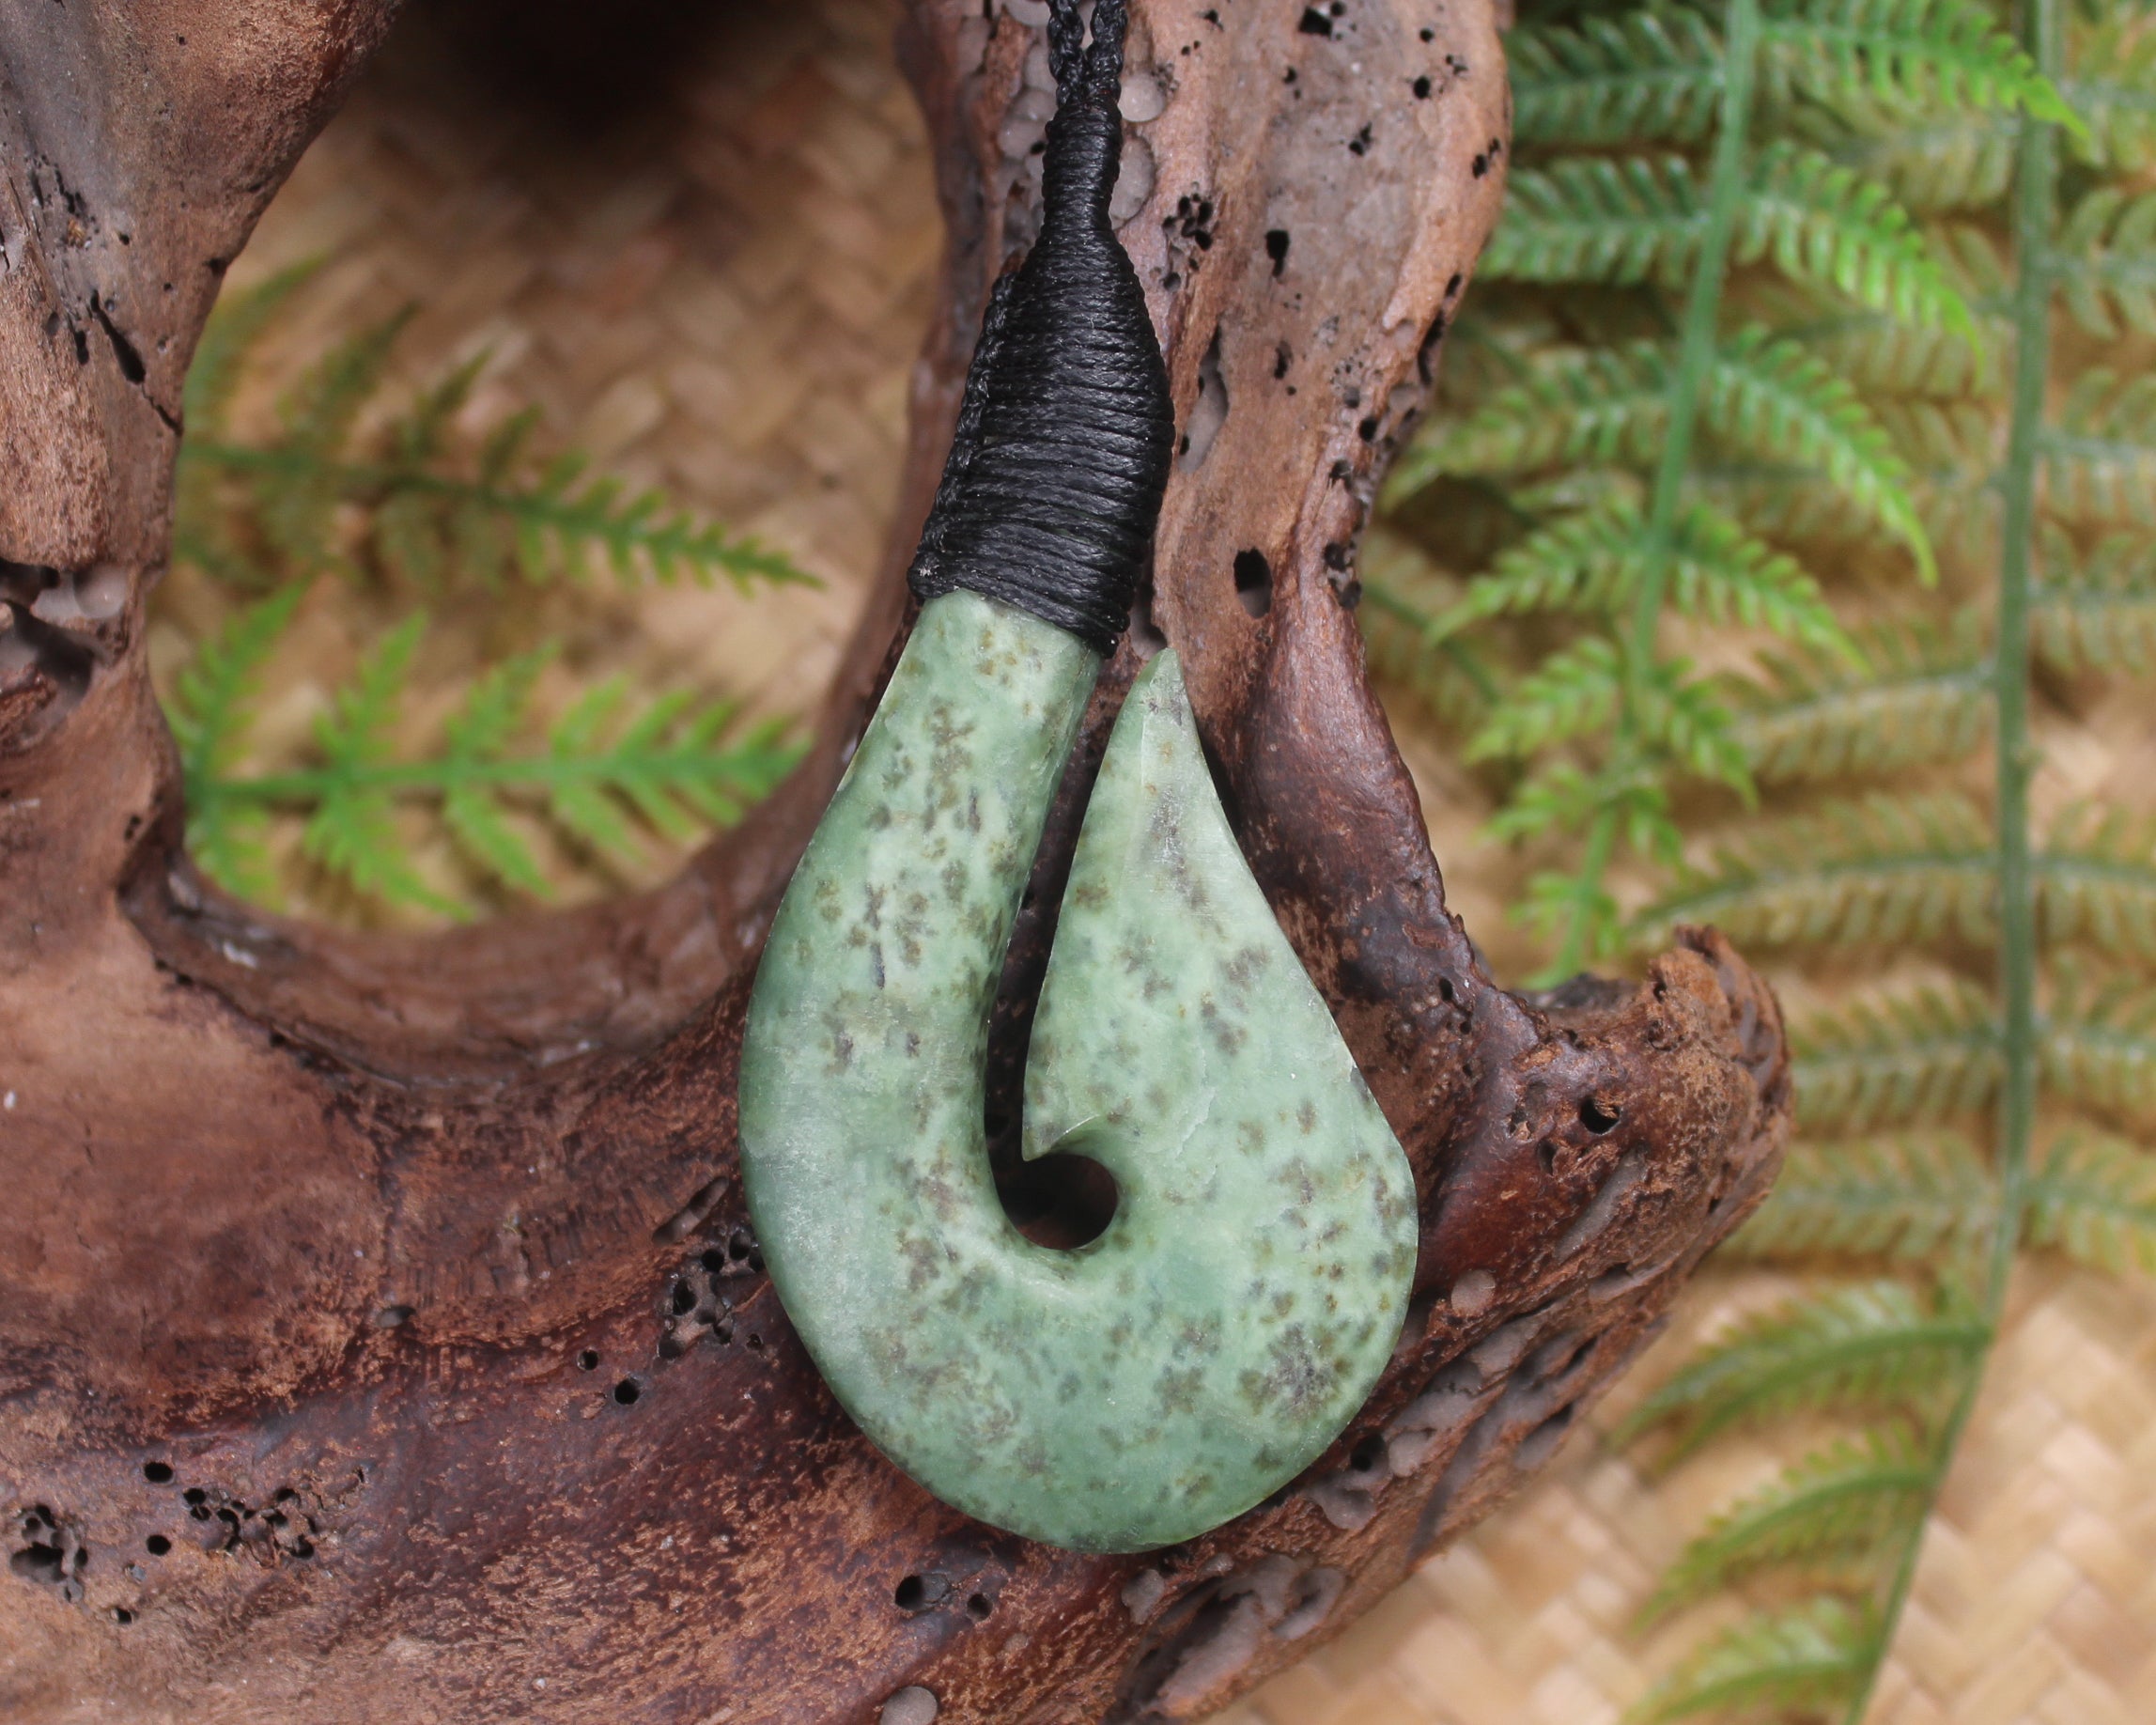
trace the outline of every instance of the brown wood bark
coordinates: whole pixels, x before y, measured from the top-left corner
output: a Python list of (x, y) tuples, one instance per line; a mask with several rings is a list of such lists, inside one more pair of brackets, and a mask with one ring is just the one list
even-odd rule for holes
[[(1033, 31), (966, 0), (912, 0), (901, 41), (935, 137), (950, 235), (942, 303), (918, 378), (905, 518), (808, 761), (781, 793), (665, 890), (615, 905), (417, 940), (351, 938), (278, 921), (209, 890), (180, 852), (174, 761), (143, 664), (142, 599), (165, 551), (181, 375), (225, 263), (389, 17), (391, 0), (75, 0), (0, 10), (0, 1480), (11, 1573), (0, 1581), (0, 1715), (35, 1721), (106, 1708), (132, 1719), (858, 1721), (1093, 1720), (1196, 1717), (1332, 1633), (1552, 1455), (1571, 1421), (1644, 1344), (1691, 1267), (1763, 1194), (1788, 1133), (1787, 1061), (1772, 997), (1714, 935), (1688, 935), (1637, 987), (1585, 984), (1538, 1003), (1496, 989), (1445, 902), (1413, 789), (1363, 680), (1353, 552), (1385, 459), (1411, 424), (1499, 194), (1507, 96), (1489, 7), (1352, 0), (1304, 28), (1296, 7), (1138, 0), (1122, 228), (1156, 310), (1187, 439), (1166, 498), (1146, 628), (1175, 642), (1245, 848), (1417, 1166), (1425, 1221), (1417, 1303), (1396, 1361), (1361, 1419), (1294, 1490), (1188, 1547), (1124, 1560), (1064, 1555), (967, 1522), (884, 1464), (830, 1402), (762, 1277), (734, 1177), (734, 1071), (745, 993), (773, 903), (869, 707), (905, 615), (899, 574), (938, 464), (987, 280), (1027, 239), (1035, 204)], [(1009, 1085), (1048, 930), (1030, 909), (1012, 955), (995, 1073)], [(1034, 894), (1051, 907), (1086, 775), (1073, 773)], [(1134, 660), (1126, 645), (1095, 701), (1080, 759), (1093, 760)]]

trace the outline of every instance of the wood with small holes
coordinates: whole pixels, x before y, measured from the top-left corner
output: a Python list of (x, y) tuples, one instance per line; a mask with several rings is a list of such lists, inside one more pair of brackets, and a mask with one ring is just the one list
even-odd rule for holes
[[(162, 556), (163, 443), (109, 338), (89, 386), (8, 359), (116, 305), (128, 348), (184, 363), (208, 297), (143, 317), (108, 237), (120, 205), (84, 194), (85, 258), (0, 282), (31, 310), (0, 304), (0, 409), (127, 471), (83, 491), (56, 461), (0, 502), (0, 557), (70, 577), (117, 564), (129, 596), (0, 687), (0, 1033), (15, 1099), (0, 1151), (13, 1198), (0, 1227), (0, 1474), (24, 1528), (0, 1627), (0, 1697), (25, 1720), (94, 1706), (187, 1718), (1134, 1719), (1199, 1717), (1337, 1633), (1537, 1469), (1648, 1337), (1701, 1255), (1764, 1192), (1787, 1129), (1786, 1069), (1773, 1001), (1728, 949), (1703, 936), (1657, 962), (1648, 987), (1589, 988), (1539, 1007), (1494, 989), (1446, 908), (1412, 787), (1361, 676), (1351, 549), (1383, 463), (1410, 423), (1501, 189), (1502, 63), (1486, 10), (1459, 8), (1437, 29), (1373, 6), (1318, 34), (1284, 12), (1230, 29), (1194, 6), (1142, 6), (1132, 65), (1158, 101), (1127, 149), (1124, 235), (1151, 295), (1190, 442), (1164, 508), (1151, 622), (1179, 645), (1247, 853), (1418, 1167), (1425, 1224), (1418, 1316), (1372, 1406), (1295, 1491), (1183, 1549), (1136, 1560), (1077, 1559), (969, 1524), (897, 1476), (844, 1422), (771, 1300), (732, 1181), (732, 1073), (744, 986), (768, 910), (877, 685), (904, 610), (896, 579), (935, 473), (987, 278), (1030, 232), (1034, 31), (1017, 15), (922, 0), (900, 22), (949, 228), (883, 553), (833, 680), (819, 745), (787, 789), (668, 883), (629, 898), (445, 934), (336, 933), (232, 905), (177, 853), (177, 793), (145, 666), (143, 584)], [(680, 76), (645, 139), (670, 164), (625, 180), (603, 148), (539, 150), (540, 117), (371, 97), (385, 218), (358, 199), (316, 220), (410, 263), (431, 174), (474, 247), (427, 314), (443, 345), (489, 311), (533, 324), (535, 394), (605, 455), (766, 529), (844, 514), (799, 480), (889, 473), (854, 410), (928, 251), (876, 176), (916, 148), (874, 41), (879, 10), (831, 5), (758, 34), (744, 13), (664, 56)], [(129, 242), (162, 259), (240, 236), (385, 14), (351, 8), (333, 41), (309, 8), (230, 0), (222, 52), (272, 54), (246, 112), (189, 139), (206, 176), (181, 217), (130, 150), (159, 155), (111, 117), (160, 82), (200, 94), (194, 65), (86, 7), (43, 36), (0, 22), (11, 129), (117, 164), (96, 187), (147, 188)], [(1367, 88), (1357, 57), (1431, 55), (1448, 70), (1431, 99)], [(67, 68), (89, 95), (57, 118), (19, 96), (26, 65)], [(863, 537), (802, 533), (822, 566), (868, 573)], [(701, 599), (621, 625), (670, 640), (713, 614)], [(1022, 992), (1050, 933), (1035, 916), (1014, 947), (1009, 982)], [(1079, 758), (1090, 761), (1132, 665), (1112, 665)], [(1083, 790), (1077, 772), (1041, 869), (1050, 888)], [(811, 638), (848, 610), (837, 585), (799, 624)], [(28, 241), (36, 256), (77, 243), (56, 217)], [(741, 333), (691, 349), (741, 294)], [(547, 194), (515, 207), (527, 151)]]

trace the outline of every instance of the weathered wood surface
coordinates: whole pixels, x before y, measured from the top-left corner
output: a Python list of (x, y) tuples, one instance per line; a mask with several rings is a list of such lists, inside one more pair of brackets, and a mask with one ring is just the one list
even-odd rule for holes
[[(1028, 236), (1045, 78), (1033, 30), (961, 0), (914, 0), (901, 43), (935, 136), (951, 241), (941, 308), (918, 376), (907, 511), (812, 755), (785, 790), (665, 890), (623, 903), (421, 940), (344, 937), (268, 918), (207, 889), (178, 853), (178, 783), (144, 667), (143, 596), (164, 551), (179, 381), (222, 267), (390, 15), (369, 0), (73, 0), (0, 18), (0, 1479), (11, 1573), (0, 1580), (0, 1712), (12, 1718), (863, 1720), (915, 1685), (953, 1721), (1196, 1717), (1337, 1629), (1552, 1454), (1574, 1415), (1643, 1344), (1693, 1265), (1762, 1194), (1788, 1134), (1787, 1063), (1772, 998), (1719, 940), (1700, 935), (1654, 963), (1646, 987), (1584, 987), (1543, 1008), (1496, 990), (1445, 905), (1412, 787), (1363, 678), (1351, 570), (1377, 475), (1415, 413), (1499, 195), (1506, 103), (1490, 9), (1354, 0), (1307, 28), (1297, 8), (1137, 4), (1122, 229), (1156, 310), (1188, 443), (1169, 486), (1148, 626), (1175, 642), (1247, 854), (1416, 1165), (1424, 1228), (1410, 1335), (1365, 1414), (1295, 1491), (1187, 1547), (1138, 1559), (1078, 1559), (990, 1531), (930, 1500), (869, 1450), (826, 1395), (761, 1276), (734, 1179), (733, 1080), (745, 988), (770, 909), (878, 685), (905, 614), (899, 573), (937, 470), (987, 280)], [(1047, 930), (1028, 911), (1013, 952), (996, 1071), (1006, 1110)], [(1086, 775), (1073, 772), (1035, 885), (1053, 906)], [(1093, 761), (1135, 662), (1125, 649), (1091, 711), (1079, 759)]]

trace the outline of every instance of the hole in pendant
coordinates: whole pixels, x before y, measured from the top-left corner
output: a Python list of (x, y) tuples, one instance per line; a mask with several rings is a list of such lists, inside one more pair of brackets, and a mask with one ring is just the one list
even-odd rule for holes
[(1018, 1232), (1034, 1244), (1059, 1250), (1074, 1250), (1093, 1243), (1106, 1232), (1115, 1214), (1120, 1197), (1114, 1178), (1105, 1166), (1075, 1151), (1059, 1151), (1031, 1162), (1020, 1162), (999, 1175), (998, 1191), (1007, 1216)]

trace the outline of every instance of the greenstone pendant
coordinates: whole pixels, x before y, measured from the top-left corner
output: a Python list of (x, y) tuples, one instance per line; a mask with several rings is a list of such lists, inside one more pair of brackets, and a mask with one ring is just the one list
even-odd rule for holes
[(988, 1018), (1017, 906), (1099, 660), (1054, 626), (962, 591), (930, 601), (777, 915), (750, 1008), (740, 1085), (744, 1181), (765, 1258), (794, 1325), (843, 1405), (884, 1453), (932, 1493), (982, 1520), (1062, 1547), (1138, 1550), (1190, 1538), (1255, 1505), (1317, 1457), (1358, 1408), (1395, 1346), (1418, 1243), (1413, 1184), (1406, 1159), (1244, 862), (1214, 791), (1172, 652), (1146, 666), (1119, 717), (1084, 819), (1026, 1069), (1025, 1157), (1076, 1149), (1109, 1168), (1120, 1189), (1115, 1216), (1099, 1238), (1070, 1251), (1027, 1241), (1000, 1207), (985, 1145), (983, 1079)]

